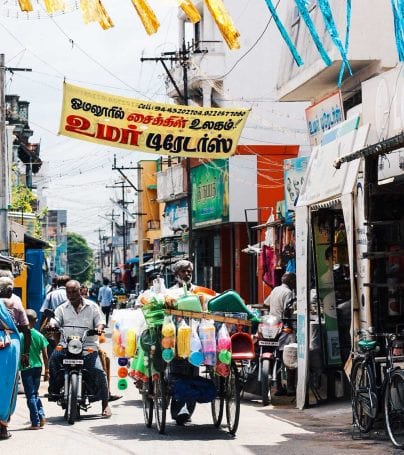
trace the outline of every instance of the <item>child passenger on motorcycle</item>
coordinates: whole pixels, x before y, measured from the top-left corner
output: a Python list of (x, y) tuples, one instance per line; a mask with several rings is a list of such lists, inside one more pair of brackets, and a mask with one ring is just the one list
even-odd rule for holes
[[(54, 317), (57, 327), (65, 328), (66, 335), (73, 334), (82, 336), (84, 329), (71, 328), (67, 326), (85, 327), (98, 330), (100, 335), (103, 330), (105, 325), (104, 318), (97, 304), (82, 297), (80, 293), (80, 283), (75, 280), (70, 280), (66, 285), (67, 301), (56, 308)], [(84, 344), (84, 349), (93, 348), (94, 352), (84, 354), (84, 368), (90, 371), (94, 379), (98, 392), (98, 397), (102, 402), (102, 417), (111, 417), (111, 411), (108, 405), (109, 393), (106, 374), (102, 366), (98, 353), (97, 336), (88, 336)], [(60, 390), (63, 385), (63, 376), (57, 373), (64, 368), (62, 362), (65, 355), (65, 348), (61, 351), (53, 351), (49, 361), (50, 370), (49, 385), (49, 399), (55, 401), (59, 396)]]

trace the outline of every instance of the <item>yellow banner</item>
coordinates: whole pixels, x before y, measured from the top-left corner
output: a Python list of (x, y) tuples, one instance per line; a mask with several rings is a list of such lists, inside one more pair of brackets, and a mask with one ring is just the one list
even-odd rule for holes
[(238, 140), (250, 111), (246, 109), (216, 108), (204, 108), (171, 104), (161, 104), (116, 96), (75, 86), (65, 83), (59, 134), (78, 139), (121, 148), (164, 155), (216, 159), (226, 158), (235, 153)]

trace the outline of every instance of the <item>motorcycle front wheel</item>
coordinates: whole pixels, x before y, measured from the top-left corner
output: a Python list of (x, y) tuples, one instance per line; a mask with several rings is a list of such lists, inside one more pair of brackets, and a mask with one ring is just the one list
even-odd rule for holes
[(271, 386), (272, 382), (271, 367), (271, 363), (269, 359), (263, 359), (261, 366), (261, 376), (260, 380), (261, 386), (261, 393), (263, 406), (268, 406), (271, 402)]
[(68, 394), (67, 413), (67, 420), (69, 424), (74, 424), (77, 419), (78, 421), (78, 404), (77, 400), (78, 382), (78, 375), (75, 373), (73, 373), (70, 378), (69, 390)]

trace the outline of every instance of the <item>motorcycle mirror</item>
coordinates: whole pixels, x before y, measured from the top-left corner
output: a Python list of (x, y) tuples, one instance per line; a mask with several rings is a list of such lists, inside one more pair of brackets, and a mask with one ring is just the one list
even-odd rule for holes
[(45, 309), (44, 311), (44, 315), (48, 318), (54, 318), (55, 314), (53, 310), (49, 309)]

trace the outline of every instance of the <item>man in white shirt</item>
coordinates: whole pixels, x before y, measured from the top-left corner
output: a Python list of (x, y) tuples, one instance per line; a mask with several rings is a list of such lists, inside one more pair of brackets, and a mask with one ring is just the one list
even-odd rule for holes
[[(282, 283), (280, 286), (274, 287), (269, 296), (264, 302), (264, 306), (269, 306), (269, 313), (281, 320), (286, 317), (286, 318), (290, 317), (293, 311), (294, 292), (296, 288), (296, 273), (288, 272), (282, 275), (281, 281)], [(293, 396), (295, 395), (295, 370), (287, 369), (287, 389), (285, 390), (282, 385), (281, 376), (281, 372), (277, 372), (276, 385), (276, 389), (275, 396), (280, 396), (284, 395)], [(285, 345), (294, 341), (296, 335), (287, 333), (282, 333), (279, 338), (279, 350), (283, 356), (283, 349)]]
[[(104, 318), (98, 306), (93, 302), (82, 297), (80, 293), (80, 283), (75, 280), (69, 280), (66, 285), (67, 301), (55, 309), (54, 319), (58, 327), (64, 327), (66, 337), (72, 334), (82, 336), (86, 328), (91, 329), (97, 329), (100, 334), (104, 327)], [(93, 375), (98, 391), (98, 395), (102, 402), (102, 416), (107, 417), (111, 417), (111, 411), (108, 405), (109, 397), (109, 393), (106, 374), (102, 366), (98, 353), (98, 335), (87, 337), (84, 344), (84, 348), (93, 348), (96, 352), (85, 353), (84, 358), (84, 368), (88, 370)], [(60, 389), (63, 384), (59, 380), (64, 378), (58, 373), (62, 368), (62, 361), (65, 354), (65, 350), (59, 351), (54, 350), (49, 361), (50, 372), (49, 385), (49, 397), (52, 399), (59, 394)]]

